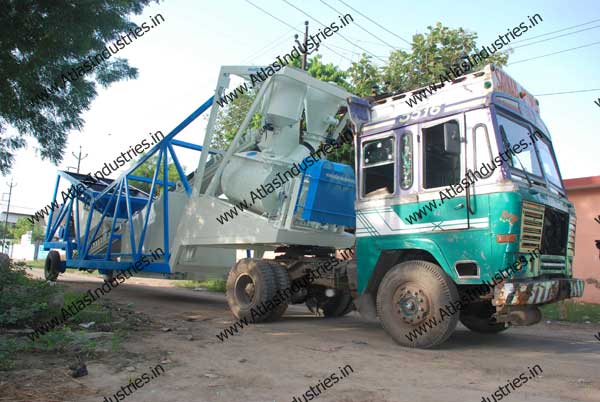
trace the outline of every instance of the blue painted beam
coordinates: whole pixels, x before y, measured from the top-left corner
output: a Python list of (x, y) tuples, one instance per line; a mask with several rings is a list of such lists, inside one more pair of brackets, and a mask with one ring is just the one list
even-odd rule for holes
[(119, 176), (120, 177), (95, 198), (99, 198), (109, 191), (113, 187), (115, 186), (117, 181), (125, 176), (128, 176), (147, 160), (163, 146), (163, 144), (170, 142), (173, 138), (176, 135), (191, 123), (205, 111), (212, 106), (214, 97), (213, 95), (192, 113), (166, 136), (145, 154), (139, 160), (123, 173)]
[[(66, 262), (66, 266), (72, 268), (100, 269), (105, 270), (109, 270), (124, 271), (130, 268), (133, 270), (132, 262), (120, 262), (100, 260), (81, 260), (73, 259)], [(145, 266), (140, 272), (171, 273), (170, 268), (168, 263), (160, 262), (152, 262)]]

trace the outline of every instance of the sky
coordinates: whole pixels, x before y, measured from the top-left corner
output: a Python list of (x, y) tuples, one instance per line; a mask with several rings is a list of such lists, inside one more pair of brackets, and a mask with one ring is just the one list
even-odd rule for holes
[[(0, 193), (7, 193), (11, 179), (15, 182), (10, 209), (32, 213), (50, 202), (58, 171), (77, 166), (76, 154), (82, 146), (81, 173), (95, 171), (158, 130), (166, 134), (213, 94), (220, 65), (265, 65), (291, 50), (294, 44), (293, 29), (254, 7), (245, 0), (169, 0), (146, 7), (143, 14), (130, 17), (139, 25), (160, 13), (165, 20), (112, 57), (125, 57), (139, 72), (138, 79), (115, 83), (107, 88), (98, 87), (98, 95), (84, 115), (85, 125), (81, 132), (71, 131), (63, 162), (58, 166), (41, 160), (35, 140), (28, 138), (28, 148), (18, 151), (12, 172), (0, 179)], [(544, 20), (516, 40), (514, 46), (530, 44), (514, 50), (504, 69), (533, 95), (591, 89), (596, 91), (538, 97), (542, 117), (551, 134), (563, 179), (600, 175), (600, 137), (596, 131), (600, 125), (600, 107), (593, 102), (600, 97), (600, 41), (600, 4), (597, 0), (571, 1), (507, 1), (499, 2), (426, 0), (417, 2), (338, 0), (325, 0), (328, 5), (354, 18), (354, 22), (323, 42), (331, 49), (320, 48), (325, 63), (333, 63), (344, 69), (359, 58), (362, 48), (385, 60), (393, 47), (407, 47), (400, 37), (410, 41), (413, 34), (424, 32), (438, 21), (451, 28), (461, 28), (478, 34), (478, 46), (489, 45), (501, 35), (538, 13)], [(250, 0), (255, 4), (293, 27), (303, 30), (305, 20), (309, 19), (311, 31), (321, 26), (281, 0)], [(287, 0), (326, 25), (338, 20), (338, 14), (320, 0)], [(177, 137), (202, 145), (206, 120), (201, 116)], [(199, 154), (192, 150), (178, 154), (188, 173), (196, 168)], [(535, 39), (526, 39), (595, 20), (599, 21)], [(546, 57), (510, 64), (516, 62), (588, 44), (592, 45)], [(346, 6), (343, 1), (387, 29), (390, 33)], [(0, 210), (6, 210), (7, 195), (3, 195)], [(550, 38), (583, 29), (587, 30), (554, 39)], [(374, 34), (376, 38), (364, 32), (360, 26)], [(109, 177), (116, 178), (123, 168)]]

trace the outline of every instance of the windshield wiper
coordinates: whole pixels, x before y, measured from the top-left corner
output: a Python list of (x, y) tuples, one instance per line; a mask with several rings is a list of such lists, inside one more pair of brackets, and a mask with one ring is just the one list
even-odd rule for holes
[(519, 157), (515, 154), (514, 156), (518, 161), (525, 176), (529, 185), (530, 190), (531, 189), (533, 185), (531, 180)]
[[(520, 159), (516, 153), (513, 153), (514, 157), (516, 158), (519, 163), (527, 181), (530, 189), (533, 187), (532, 181), (524, 167), (524, 166), (520, 160)], [(506, 139), (507, 137), (506, 132), (503, 126), (500, 126), (500, 132), (502, 136), (502, 141), (506, 150), (506, 148), (510, 149), (510, 144)], [(511, 165), (512, 167), (512, 162)]]

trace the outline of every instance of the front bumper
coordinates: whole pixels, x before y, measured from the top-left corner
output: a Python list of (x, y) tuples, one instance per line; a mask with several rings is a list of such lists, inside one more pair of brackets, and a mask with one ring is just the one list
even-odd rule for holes
[(492, 304), (496, 306), (509, 305), (534, 305), (548, 303), (570, 298), (579, 297), (583, 296), (584, 286), (584, 281), (580, 279), (552, 279), (548, 280), (526, 280), (510, 282), (506, 282), (495, 287)]

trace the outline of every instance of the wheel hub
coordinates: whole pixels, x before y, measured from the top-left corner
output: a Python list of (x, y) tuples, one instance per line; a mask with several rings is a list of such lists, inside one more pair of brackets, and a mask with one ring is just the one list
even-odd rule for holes
[(246, 274), (241, 274), (236, 280), (234, 288), (235, 295), (240, 304), (247, 306), (247, 305), (251, 304), (255, 296), (256, 291), (256, 287), (254, 281), (251, 276)]
[(429, 314), (430, 310), (430, 303), (425, 293), (418, 285), (409, 283), (402, 286), (395, 292), (393, 300), (394, 303), (397, 307), (397, 312), (405, 323), (412, 325), (416, 325), (424, 321)]

